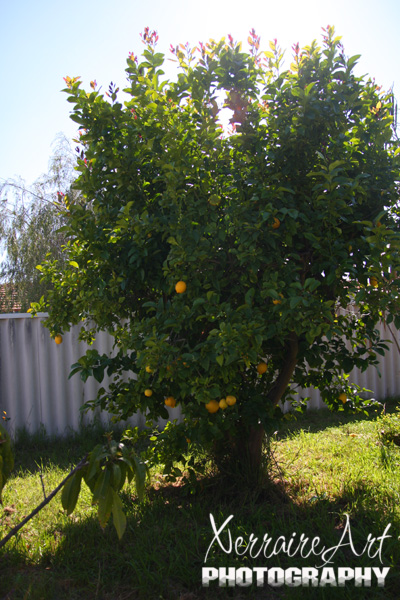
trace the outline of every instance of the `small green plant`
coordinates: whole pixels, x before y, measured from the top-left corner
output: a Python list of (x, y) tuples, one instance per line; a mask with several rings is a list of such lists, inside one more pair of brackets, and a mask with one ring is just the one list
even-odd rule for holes
[(380, 441), (385, 445), (393, 445), (400, 446), (400, 408), (397, 408), (393, 414), (385, 414), (381, 416), (378, 420), (378, 433)]
[(147, 472), (146, 465), (132, 448), (128, 448), (123, 442), (118, 443), (112, 439), (112, 433), (107, 433), (106, 438), (106, 443), (97, 445), (88, 456), (87, 462), (68, 479), (63, 488), (62, 495), (62, 504), (68, 515), (74, 511), (80, 492), (82, 480), (87, 484), (92, 494), (92, 504), (98, 505), (98, 517), (100, 524), (104, 529), (112, 513), (114, 526), (120, 539), (126, 530), (126, 518), (119, 494), (126, 482), (130, 483), (134, 477), (138, 498), (143, 499), (145, 481)]

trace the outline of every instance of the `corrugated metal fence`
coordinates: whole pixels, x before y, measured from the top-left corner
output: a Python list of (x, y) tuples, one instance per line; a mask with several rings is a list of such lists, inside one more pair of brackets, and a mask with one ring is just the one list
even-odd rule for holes
[[(49, 331), (41, 324), (46, 315), (33, 318), (27, 314), (0, 315), (0, 414), (5, 410), (9, 419), (8, 428), (12, 433), (23, 427), (33, 433), (43, 426), (48, 434), (63, 434), (69, 429), (78, 430), (81, 423), (86, 423), (93, 419), (93, 413), (83, 414), (79, 409), (88, 400), (95, 398), (100, 385), (91, 377), (84, 384), (78, 375), (68, 379), (71, 365), (86, 352), (87, 346), (78, 340), (79, 327), (74, 327), (63, 336), (63, 343), (58, 346), (50, 336)], [(113, 338), (106, 333), (101, 332), (93, 345), (100, 353), (111, 354)], [(129, 421), (134, 425), (143, 426), (145, 421), (143, 415), (138, 415)], [(97, 417), (105, 423), (110, 419), (106, 413), (97, 413)], [(106, 376), (101, 385), (106, 387), (110, 382)]]
[[(44, 426), (48, 434), (62, 434), (70, 428), (77, 430), (80, 424), (90, 421), (94, 414), (82, 415), (79, 409), (87, 401), (95, 398), (100, 385), (91, 378), (84, 384), (78, 374), (68, 379), (71, 365), (86, 352), (87, 346), (78, 340), (79, 327), (74, 327), (63, 336), (63, 343), (58, 345), (50, 338), (49, 331), (42, 325), (43, 315), (34, 318), (26, 314), (0, 315), (0, 416), (4, 410), (10, 420), (8, 424), (11, 432), (19, 428), (24, 427), (33, 432)], [(353, 370), (350, 380), (373, 391), (378, 400), (389, 396), (400, 395), (400, 353), (396, 343), (392, 343), (391, 350), (380, 363), (381, 379), (374, 367), (363, 373)], [(101, 353), (111, 354), (113, 338), (104, 332), (98, 335), (93, 346)], [(319, 408), (323, 405), (318, 390), (302, 390), (302, 395), (312, 396), (308, 407)], [(129, 421), (134, 425), (143, 426), (145, 421), (143, 415), (138, 414)], [(382, 336), (386, 339), (393, 339), (393, 333), (382, 325)], [(168, 409), (172, 418), (176, 418), (180, 415), (179, 409)], [(108, 420), (108, 414), (98, 414), (104, 422)], [(106, 388), (109, 382), (106, 376), (101, 385)], [(399, 342), (399, 331), (393, 330), (396, 336)]]

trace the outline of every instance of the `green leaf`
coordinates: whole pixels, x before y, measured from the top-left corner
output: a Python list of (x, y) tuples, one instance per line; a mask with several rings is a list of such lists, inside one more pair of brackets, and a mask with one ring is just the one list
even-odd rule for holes
[[(276, 190), (279, 192), (287, 192), (291, 194), (295, 194), (295, 191), (291, 188), (284, 187), (280, 187)], [(284, 209), (280, 211), (284, 214), (287, 212), (289, 212), (288, 211)]]
[(122, 473), (121, 470), (120, 465), (113, 463), (112, 468), (112, 485), (114, 489), (120, 489)]
[(77, 262), (75, 261), (69, 261), (69, 264), (74, 267), (77, 268), (79, 268), (79, 266)]
[(344, 373), (347, 374), (351, 372), (351, 371), (354, 367), (353, 361), (349, 358), (344, 356), (341, 362), (341, 365)]
[(222, 368), (224, 361), (224, 356), (222, 355), (220, 355), (216, 357), (216, 361)]
[(149, 302), (145, 302), (142, 304), (143, 308), (155, 308), (157, 307), (157, 303), (153, 301), (147, 301)]
[(307, 97), (312, 89), (316, 84), (317, 82), (315, 81), (313, 82), (311, 82), (305, 89), (305, 96)]
[(255, 292), (254, 288), (250, 288), (247, 292), (245, 296), (245, 301), (247, 305), (251, 306), (255, 293)]
[(102, 382), (104, 377), (104, 373), (105, 367), (101, 366), (102, 367), (97, 367), (93, 369), (93, 375), (97, 382), (98, 381), (100, 383)]
[(89, 457), (89, 462), (84, 474), (84, 478), (85, 482), (89, 485), (89, 481), (99, 472), (100, 468), (100, 460), (104, 453), (103, 450), (103, 446), (99, 444), (90, 452)]
[[(81, 115), (77, 114), (71, 114), (70, 116), (71, 120), (72, 120), (77, 123), (81, 125), (82, 123), (83, 125), (83, 119)], [(75, 101), (74, 99), (73, 101)]]
[(115, 493), (110, 484), (107, 488), (104, 492), (104, 495), (100, 496), (98, 502), (98, 517), (101, 527), (104, 528), (108, 521), (111, 514), (113, 503), (113, 498), (114, 498), (113, 494)]
[(311, 345), (314, 341), (314, 335), (312, 331), (310, 330), (311, 331), (307, 331), (305, 335), (306, 337), (307, 342)]
[(92, 503), (96, 503), (101, 499), (105, 498), (110, 485), (111, 472), (108, 468), (104, 468), (101, 472), (97, 479), (93, 492)]
[(80, 472), (76, 472), (67, 481), (64, 485), (62, 491), (61, 499), (64, 510), (65, 510), (69, 516), (74, 510), (79, 496), (81, 485), (82, 475)]
[(297, 87), (293, 87), (291, 90), (291, 92), (292, 96), (300, 98), (304, 97), (304, 91)]
[(304, 283), (304, 289), (308, 289), (311, 293), (312, 292), (320, 286), (320, 282), (317, 280), (313, 278), (307, 278)]
[(199, 306), (200, 305), (204, 304), (206, 302), (205, 298), (201, 297), (200, 298), (196, 298), (193, 302), (193, 308), (195, 308)]
[(295, 296), (290, 298), (290, 308), (293, 309), (301, 302), (302, 298), (297, 296)]
[(121, 500), (118, 494), (112, 489), (112, 507), (113, 523), (115, 528), (117, 532), (118, 537), (120, 540), (123, 536), (126, 529), (127, 519), (126, 521), (126, 516), (123, 510), (123, 505)]
[(346, 163), (345, 162), (344, 160), (337, 160), (329, 164), (328, 168), (329, 172), (331, 172), (335, 169), (336, 169), (340, 166), (341, 166)]
[(361, 56), (361, 54), (358, 54), (353, 56), (348, 59), (347, 64), (349, 68), (353, 67)]
[(221, 200), (220, 196), (219, 196), (216, 194), (212, 194), (209, 199), (209, 203), (213, 206), (217, 206), (220, 204)]

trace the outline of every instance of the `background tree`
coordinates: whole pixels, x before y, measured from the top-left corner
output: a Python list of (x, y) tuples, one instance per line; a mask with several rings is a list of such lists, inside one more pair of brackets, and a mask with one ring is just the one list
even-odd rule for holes
[[(108, 391), (102, 389), (93, 403), (123, 419), (138, 411), (146, 411), (149, 422), (168, 415), (166, 406), (182, 406), (183, 422), (168, 425), (155, 446), (171, 472), (174, 460), (184, 460), (189, 444), (208, 449), (222, 468), (225, 461), (244, 464), (244, 472), (259, 473), (265, 432), (279, 412), (279, 404), (293, 395), (292, 385), (318, 387), (331, 409), (349, 411), (365, 403), (345, 376), (354, 366), (364, 369), (387, 349), (374, 325), (383, 317), (399, 326), (397, 269), (399, 260), (398, 201), (399, 164), (397, 146), (392, 141), (392, 102), (372, 81), (353, 74), (358, 57), (347, 58), (333, 28), (324, 31), (321, 48), (316, 41), (302, 50), (295, 44), (290, 70), (283, 70), (283, 55), (275, 40), (265, 53), (255, 32), (250, 32), (248, 54), (231, 38), (194, 47), (170, 47), (180, 69), (176, 82), (164, 81), (163, 55), (156, 52), (157, 33), (145, 30), (143, 60), (128, 56), (126, 102), (119, 102), (118, 90), (111, 84), (105, 98), (92, 81), (90, 93), (84, 91), (78, 78), (66, 78), (68, 99), (73, 105), (72, 117), (80, 126), (83, 154), (79, 160), (78, 198), (68, 198), (66, 260), (46, 262), (42, 267), (45, 283), (54, 285), (46, 302), (34, 307), (51, 311), (47, 324), (53, 335), (84, 319), (81, 337), (88, 340), (100, 329), (107, 329), (115, 338), (115, 357), (101, 356), (92, 349), (72, 369), (101, 380), (105, 369), (116, 378)], [(128, 370), (136, 374), (128, 383), (121, 376)]]
[(66, 137), (61, 135), (55, 141), (52, 155), (49, 165), (49, 172), (37, 180), (31, 187), (27, 187), (24, 181), (7, 180), (0, 187), (0, 203), (2, 210), (0, 221), (0, 238), (4, 255), (0, 268), (0, 281), (2, 285), (1, 311), (10, 313), (16, 305), (25, 313), (33, 301), (37, 302), (47, 291), (47, 284), (40, 283), (40, 272), (35, 268), (49, 255), (58, 260), (63, 266), (65, 258), (62, 248), (66, 241), (66, 235), (59, 230), (65, 221), (59, 207), (64, 206), (64, 195), (68, 192), (73, 195), (71, 185), (76, 176), (74, 169), (76, 158)]

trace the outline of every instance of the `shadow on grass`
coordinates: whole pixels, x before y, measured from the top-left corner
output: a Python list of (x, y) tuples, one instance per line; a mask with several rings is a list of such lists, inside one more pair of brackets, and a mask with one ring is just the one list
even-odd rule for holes
[(67, 430), (64, 436), (48, 436), (44, 428), (33, 434), (23, 429), (17, 431), (16, 438), (13, 444), (13, 449), (15, 457), (15, 466), (17, 470), (28, 471), (33, 474), (50, 465), (65, 469), (75, 466), (81, 459), (97, 445), (105, 442), (105, 433), (113, 431), (117, 440), (123, 430), (114, 426), (106, 427), (97, 421), (92, 424), (83, 426), (79, 431)]
[[(119, 542), (111, 522), (103, 532), (94, 516), (75, 522), (73, 514), (67, 525), (52, 532), (59, 542), (44, 550), (39, 564), (31, 565), (10, 546), (1, 556), (0, 597), (10, 600), (72, 600), (83, 598), (87, 600), (205, 600), (229, 598), (259, 600), (329, 599), (343, 598), (349, 600), (371, 598), (397, 600), (400, 582), (398, 568), (400, 557), (398, 541), (395, 535), (381, 546), (383, 565), (392, 567), (383, 588), (377, 588), (375, 577), (370, 588), (356, 588), (351, 581), (345, 587), (305, 588), (282, 586), (218, 587), (217, 581), (212, 581), (209, 588), (201, 586), (202, 567), (313, 567), (321, 563), (321, 559), (313, 555), (304, 559), (297, 555), (290, 558), (282, 551), (268, 558), (273, 544), (281, 536), (298, 540), (303, 532), (307, 538), (321, 537), (321, 546), (330, 548), (338, 545), (345, 525), (344, 512), (351, 512), (351, 535), (355, 547), (360, 554), (370, 533), (374, 537), (380, 537), (388, 524), (387, 518), (376, 512), (364, 510), (361, 500), (371, 494), (370, 488), (361, 481), (349, 488), (337, 499), (314, 498), (300, 505), (281, 481), (269, 482), (263, 490), (256, 492), (225, 485), (211, 477), (199, 480), (199, 489), (194, 493), (193, 487), (180, 483), (152, 488), (146, 500), (140, 504), (128, 492), (122, 495), (128, 519), (127, 532)], [(382, 567), (379, 558), (370, 558), (366, 553), (357, 558), (348, 546), (337, 549), (333, 567)], [(236, 553), (233, 545), (239, 536), (247, 543), (252, 533), (259, 539), (253, 548), (256, 555), (266, 534), (273, 540), (267, 548), (267, 556), (249, 557), (250, 546), (242, 545)], [(211, 512), (218, 529), (232, 515), (219, 537), (225, 550), (215, 541), (210, 519)]]
[[(324, 599), (343, 598), (347, 600), (372, 598), (398, 600), (400, 551), (397, 535), (400, 523), (394, 521), (394, 499), (389, 499), (384, 509), (374, 510), (373, 491), (362, 479), (343, 487), (342, 494), (334, 499), (314, 496), (308, 501), (298, 501), (295, 488), (290, 489), (277, 475), (259, 492), (231, 481), (223, 483), (214, 477), (202, 478), (194, 488), (181, 482), (174, 485), (154, 484), (144, 502), (139, 505), (134, 496), (124, 493), (123, 500), (128, 519), (127, 532), (120, 542), (111, 523), (102, 531), (95, 517), (89, 516), (78, 521), (72, 514), (67, 525), (54, 524), (48, 536), (54, 541), (41, 550), (41, 559), (33, 565), (23, 544), (16, 547), (12, 541), (0, 553), (0, 600), (72, 600), (84, 598), (88, 600), (205, 600), (230, 598), (234, 599), (269, 600)], [(229, 547), (229, 530), (233, 544), (239, 536), (247, 543), (252, 533), (258, 540), (259, 549), (265, 534), (273, 539), (268, 550), (279, 537), (298, 540), (302, 533), (309, 538), (320, 537), (322, 546), (328, 548), (337, 545), (343, 532), (345, 513), (351, 514), (351, 531), (354, 544), (359, 554), (365, 546), (369, 535), (379, 537), (393, 518), (391, 537), (383, 543), (382, 565), (392, 567), (383, 588), (378, 588), (373, 577), (371, 588), (356, 588), (351, 581), (343, 588), (299, 587), (221, 587), (213, 580), (208, 588), (202, 586), (201, 577), (207, 551), (208, 555), (206, 567), (312, 567), (322, 563), (313, 554), (307, 559), (297, 555), (290, 558), (282, 551), (269, 558), (260, 553), (258, 558), (248, 554), (250, 546), (241, 546), (238, 552)], [(51, 440), (44, 435), (20, 437), (16, 443), (16, 464), (23, 470), (36, 471), (47, 463), (67, 468), (104, 439), (104, 429), (95, 425), (78, 434)], [(310, 411), (305, 417), (284, 427), (283, 433), (300, 429), (314, 431), (372, 418), (364, 415), (344, 415)], [(339, 549), (335, 557), (334, 567), (382, 567), (379, 558), (371, 558), (365, 553), (357, 558), (347, 546)], [(220, 537), (226, 553), (213, 538), (210, 513), (218, 528), (233, 514)], [(388, 404), (389, 409), (396, 406), (397, 401)]]

